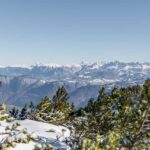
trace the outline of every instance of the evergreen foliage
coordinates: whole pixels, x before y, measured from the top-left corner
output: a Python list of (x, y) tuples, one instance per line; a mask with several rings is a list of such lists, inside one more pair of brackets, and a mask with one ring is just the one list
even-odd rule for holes
[[(110, 94), (105, 92), (105, 88), (101, 88), (98, 96), (96, 100), (90, 99), (86, 107), (79, 110), (76, 117), (80, 120), (76, 121), (77, 124), (74, 123), (76, 133), (75, 138), (77, 142), (78, 148), (85, 149), (88, 147), (88, 149), (93, 149), (93, 144), (95, 147), (95, 149), (102, 149), (111, 150), (122, 149), (126, 150), (141, 149), (148, 149), (150, 146), (150, 128), (143, 128), (150, 111), (150, 80), (146, 80), (143, 87), (137, 85), (132, 87), (122, 88), (113, 88)], [(98, 134), (98, 139), (96, 138)]]
[(50, 98), (46, 96), (47, 97), (42, 98), (42, 99), (38, 105), (37, 104), (36, 110), (41, 113), (51, 113), (53, 109), (53, 105), (51, 99)]
[(12, 110), (9, 111), (11, 117), (18, 118), (19, 110), (15, 107), (13, 107)]
[(67, 92), (64, 86), (62, 86), (57, 90), (55, 95), (54, 95), (52, 100), (48, 97), (47, 96), (43, 98), (42, 99), (35, 109), (35, 119), (38, 120), (54, 123), (59, 124), (65, 122), (70, 119), (70, 117), (74, 114), (75, 110), (75, 108), (74, 104), (70, 105), (68, 101), (69, 97)]
[(69, 102), (68, 101), (69, 97), (67, 92), (64, 86), (63, 86), (59, 88), (53, 98), (54, 112), (60, 111), (60, 110), (64, 113), (66, 113), (68, 110), (70, 106), (69, 107)]
[(29, 105), (31, 115), (34, 111), (35, 109), (35, 107), (32, 101), (31, 101)]
[(28, 110), (28, 106), (29, 105), (25, 104), (20, 113), (19, 118), (22, 120), (27, 119), (28, 115), (29, 115)]
[[(47, 96), (41, 99), (40, 103), (36, 106), (31, 102), (29, 106), (30, 110), (29, 112), (27, 104), (23, 107), (19, 115), (20, 119), (25, 119), (29, 116), (33, 119), (56, 124), (67, 125), (70, 129), (72, 134), (70, 141), (74, 148), (74, 149), (105, 150), (133, 150), (140, 149), (147, 150), (150, 146), (150, 128), (147, 127), (150, 126), (150, 122), (146, 122), (150, 114), (150, 80), (146, 80), (143, 87), (138, 85), (124, 88), (120, 88), (114, 87), (110, 93), (107, 93), (104, 87), (100, 89), (98, 95), (96, 99), (91, 98), (88, 103), (86, 107), (82, 108), (76, 109), (73, 103), (70, 106), (69, 101), (69, 97), (67, 92), (64, 86), (60, 87), (56, 92), (52, 99)], [(18, 110), (14, 107), (10, 112), (11, 116), (17, 118), (18, 114)], [(145, 124), (148, 125), (145, 128)]]

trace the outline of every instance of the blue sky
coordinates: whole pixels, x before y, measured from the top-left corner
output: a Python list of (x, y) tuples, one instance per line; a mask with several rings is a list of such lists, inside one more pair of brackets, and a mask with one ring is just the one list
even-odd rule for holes
[(78, 63), (82, 61), (88, 61), (92, 62), (97, 61), (111, 61), (116, 60), (128, 62), (131, 61), (139, 61), (141, 62), (150, 61), (150, 0), (75, 0), (5, 0), (0, 2), (0, 65), (23, 64), (47, 63), (68, 64)]

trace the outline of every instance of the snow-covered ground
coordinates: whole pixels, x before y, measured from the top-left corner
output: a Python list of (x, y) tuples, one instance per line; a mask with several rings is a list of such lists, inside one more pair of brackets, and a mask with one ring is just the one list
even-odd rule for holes
[[(55, 149), (69, 149), (65, 143), (64, 140), (70, 136), (70, 132), (67, 128), (62, 126), (58, 126), (41, 122), (30, 120), (25, 120), (19, 121), (21, 120), (18, 120), (8, 123), (4, 121), (0, 121), (0, 142), (2, 145), (2, 146), (6, 144), (4, 143), (14, 143), (13, 147), (9, 146), (11, 147), (6, 148), (6, 150), (32, 150), (37, 146), (42, 149), (43, 146), (49, 145), (53, 147)], [(28, 137), (35, 140), (31, 140), (26, 143), (25, 139), (28, 139)], [(18, 141), (20, 142), (15, 142)]]

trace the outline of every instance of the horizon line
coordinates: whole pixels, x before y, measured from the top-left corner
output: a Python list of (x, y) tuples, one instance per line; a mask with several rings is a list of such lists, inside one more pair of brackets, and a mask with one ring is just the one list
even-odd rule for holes
[(150, 64), (150, 60), (149, 62), (147, 61), (123, 61), (116, 60), (112, 61), (82, 61), (79, 63), (69, 63), (71, 64), (67, 63), (69, 64), (54, 63), (43, 63), (39, 62), (41, 63), (27, 64), (16, 64), (4, 65), (0, 64), (0, 68), (13, 67), (19, 67), (17, 68), (21, 67), (25, 67), (24, 68), (28, 67), (41, 66), (54, 67), (69, 66), (85, 65), (88, 64), (90, 65), (95, 64), (100, 64), (115, 63), (123, 63), (128, 64), (132, 63), (145, 64), (147, 63)]

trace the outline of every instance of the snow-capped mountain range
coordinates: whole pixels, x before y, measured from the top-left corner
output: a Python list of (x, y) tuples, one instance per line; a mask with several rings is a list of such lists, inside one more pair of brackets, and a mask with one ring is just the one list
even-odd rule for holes
[(26, 102), (33, 101), (36, 103), (40, 100), (40, 98), (47, 95), (52, 97), (59, 86), (65, 85), (69, 93), (70, 97), (70, 101), (75, 103), (78, 106), (85, 105), (90, 97), (96, 97), (98, 92), (99, 87), (105, 85), (109, 89), (115, 86), (125, 86), (138, 84), (142, 85), (147, 78), (150, 78), (150, 63), (142, 63), (136, 62), (126, 63), (115, 61), (116, 62), (84, 63), (73, 65), (57, 65), (53, 64), (47, 65), (42, 65), (42, 64), (30, 66), (22, 66), (18, 65), (10, 66), (0, 66), (0, 81), (2, 81), (2, 85), (0, 89), (1, 97), (1, 101), (6, 101), (11, 104), (18, 105), (22, 105)]

